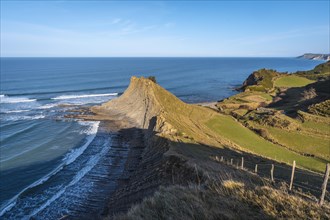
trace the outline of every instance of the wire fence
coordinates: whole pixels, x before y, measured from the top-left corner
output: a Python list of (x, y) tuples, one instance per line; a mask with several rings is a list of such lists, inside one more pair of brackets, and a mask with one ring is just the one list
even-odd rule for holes
[(322, 205), (324, 199), (330, 202), (330, 184), (327, 184), (329, 175), (330, 164), (327, 164), (325, 172), (323, 175), (321, 174), (295, 167), (295, 161), (293, 166), (285, 165), (287, 164), (279, 163), (274, 161), (274, 163), (269, 163), (269, 161), (256, 162), (243, 157), (239, 158), (235, 157), (234, 158), (230, 158), (223, 156), (215, 156), (215, 161), (226, 164), (235, 168), (251, 172), (264, 178), (267, 178), (274, 182), (284, 182), (292, 185), (292, 190), (299, 191), (312, 194), (317, 198), (319, 198), (318, 202)]

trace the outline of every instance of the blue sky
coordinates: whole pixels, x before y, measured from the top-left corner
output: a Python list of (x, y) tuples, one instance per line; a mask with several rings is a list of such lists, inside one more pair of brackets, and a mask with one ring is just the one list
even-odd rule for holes
[(165, 1), (161, 2), (141, 1), (7, 1), (1, 1), (1, 56), (39, 57), (52, 56), (122, 57), (171, 56), (179, 57), (183, 56), (204, 57), (210, 56), (253, 57), (297, 56), (306, 52), (323, 53), (329, 53), (329, 1)]

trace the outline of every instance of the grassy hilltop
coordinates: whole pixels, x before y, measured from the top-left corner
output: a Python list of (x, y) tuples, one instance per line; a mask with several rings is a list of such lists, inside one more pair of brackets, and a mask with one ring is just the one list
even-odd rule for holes
[[(147, 219), (179, 217), (188, 218), (206, 218), (210, 219), (227, 218), (231, 219), (247, 217), (239, 213), (248, 212), (252, 219), (292, 218), (297, 216), (301, 218), (328, 218), (330, 214), (329, 207), (321, 210), (315, 204), (264, 184), (264, 180), (248, 173), (237, 171), (215, 162), (214, 155), (224, 155), (235, 160), (243, 156), (257, 162), (291, 164), (294, 159), (298, 167), (319, 172), (324, 172), (326, 163), (330, 161), (330, 136), (329, 132), (330, 120), (328, 112), (329, 106), (329, 94), (327, 90), (328, 76), (328, 68), (323, 68), (321, 73), (308, 72), (291, 75), (263, 69), (255, 72), (244, 82), (241, 93), (217, 103), (217, 110), (197, 105), (184, 103), (172, 94), (150, 79), (132, 77), (130, 85), (123, 95), (116, 99), (91, 109), (98, 118), (110, 119), (114, 117), (132, 122), (135, 128), (141, 130), (144, 135), (145, 147), (140, 157), (141, 161), (122, 188), (115, 193), (109, 207), (127, 207), (129, 201), (141, 201), (141, 193), (147, 195), (161, 185), (168, 186), (178, 181), (180, 186), (162, 188), (153, 196), (134, 208), (126, 215), (117, 218), (121, 219)], [(312, 76), (305, 77), (309, 74), (321, 74), (323, 79), (317, 79)], [(196, 174), (198, 185), (192, 188), (185, 185), (196, 181)], [(234, 212), (233, 207), (243, 207)], [(220, 212), (218, 204), (223, 202)], [(329, 62), (321, 65), (329, 66)]]
[[(269, 154), (273, 154), (273, 158), (279, 160), (295, 160), (302, 166), (306, 168), (320, 171), (325, 168), (321, 164), (330, 160), (330, 122), (329, 113), (330, 105), (329, 101), (330, 97), (330, 61), (319, 65), (313, 70), (291, 74), (279, 73), (273, 70), (259, 70), (250, 75), (242, 87), (243, 92), (222, 101), (217, 104), (220, 111), (227, 115), (233, 116), (243, 125), (261, 136), (268, 144), (273, 143)], [(308, 159), (299, 157), (299, 160), (293, 153), (286, 153), (278, 146), (281, 146), (292, 152), (302, 155), (308, 156)], [(264, 147), (258, 154), (268, 156)], [(253, 140), (251, 145), (258, 145)]]

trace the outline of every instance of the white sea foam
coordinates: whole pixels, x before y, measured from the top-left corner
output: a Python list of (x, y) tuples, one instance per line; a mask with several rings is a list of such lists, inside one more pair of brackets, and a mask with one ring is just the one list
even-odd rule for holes
[(99, 125), (100, 122), (98, 121), (96, 122), (88, 122), (91, 126), (83, 133), (86, 133), (88, 135), (87, 140), (84, 145), (79, 148), (74, 149), (69, 152), (63, 159), (63, 160), (65, 163), (65, 165), (67, 165), (71, 163), (77, 159), (86, 149), (89, 145), (94, 139), (96, 135)]
[(119, 94), (117, 93), (108, 93), (104, 94), (94, 94), (78, 95), (66, 95), (58, 96), (50, 99), (57, 100), (74, 99), (83, 98), (95, 97), (110, 96), (116, 96)]
[(38, 99), (31, 99), (23, 97), (10, 97), (6, 95), (1, 95), (0, 98), (0, 103), (7, 103), (9, 104), (18, 103), (34, 102)]
[(6, 113), (16, 113), (27, 112), (31, 110), (10, 110), (8, 111), (3, 112)]
[(14, 201), (12, 201), (8, 203), (7, 204), (0, 212), (0, 217), (6, 212), (11, 210), (11, 208), (15, 206), (16, 202), (16, 198), (15, 197)]
[[(0, 213), (0, 217), (6, 212), (11, 210), (11, 208), (15, 206), (17, 198), (24, 192), (29, 189), (35, 187), (44, 183), (51, 177), (58, 173), (59, 171), (63, 169), (64, 165), (68, 165), (76, 160), (86, 149), (89, 145), (94, 139), (96, 135), (99, 125), (100, 121), (94, 122), (89, 122), (77, 121), (83, 125), (90, 125), (90, 129), (85, 133), (91, 135), (87, 137), (87, 142), (81, 147), (74, 150), (67, 154), (63, 159), (64, 163), (61, 164), (48, 174), (43, 177), (30, 185), (24, 189), (19, 193), (11, 199), (1, 208)], [(92, 167), (87, 163), (87, 166), (81, 170), (77, 175), (76, 173), (75, 179), (69, 183), (70, 184), (60, 191), (49, 200), (42, 206), (31, 215), (31, 217), (49, 205), (52, 201), (56, 200), (59, 196), (63, 194), (66, 188), (74, 184), (80, 180), (87, 172), (94, 167), (97, 161)], [(89, 162), (92, 163), (92, 159), (96, 157), (95, 156), (87, 162)], [(105, 150), (103, 149), (101, 153)]]
[(53, 103), (49, 103), (51, 104), (47, 104), (37, 107), (37, 109), (49, 109), (57, 106), (59, 104)]
[(92, 135), (97, 133), (98, 127), (100, 122), (98, 120), (97, 122), (91, 121), (78, 121), (79, 124), (84, 126), (88, 126), (88, 128), (84, 130), (81, 130), (80, 133), (83, 134)]
[(29, 214), (29, 218), (30, 218), (37, 214), (48, 206), (62, 195), (67, 189), (68, 188), (72, 186), (82, 179), (90, 170), (94, 168), (94, 167), (102, 156), (108, 151), (108, 148), (104, 146), (109, 146), (108, 142), (107, 142), (105, 143), (104, 143), (101, 151), (97, 154), (92, 156), (87, 162), (84, 168), (83, 168), (75, 175), (70, 183), (64, 187), (54, 195), (42, 205), (40, 206), (31, 213)]
[(4, 214), (9, 211), (15, 206), (17, 198), (24, 192), (27, 190), (42, 184), (45, 182), (52, 176), (59, 172), (64, 167), (61, 165), (57, 167), (52, 171), (48, 174), (31, 184), (25, 188), (12, 198), (2, 207), (1, 208), (0, 213), (0, 217)]

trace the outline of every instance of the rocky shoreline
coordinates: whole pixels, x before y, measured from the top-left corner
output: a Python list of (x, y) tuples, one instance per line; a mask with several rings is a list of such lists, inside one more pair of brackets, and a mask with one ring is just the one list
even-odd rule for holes
[[(98, 132), (98, 134), (109, 135), (113, 135), (116, 144), (112, 144), (112, 160), (116, 162), (112, 164), (111, 175), (102, 187), (108, 188), (112, 185), (111, 190), (104, 191), (106, 194), (101, 202), (95, 194), (87, 200), (94, 201), (93, 205), (89, 207), (89, 203), (86, 204), (86, 210), (75, 215), (63, 216), (63, 219), (70, 219), (78, 217), (83, 219), (96, 218), (102, 218), (106, 217), (111, 218), (120, 213), (125, 213), (134, 204), (141, 202), (144, 197), (151, 196), (161, 185), (164, 186), (175, 183), (186, 184), (194, 180), (191, 177), (191, 172), (195, 172), (190, 168), (182, 169), (186, 161), (177, 157), (164, 155), (169, 149), (169, 144), (166, 139), (155, 136), (154, 128), (152, 125), (147, 129), (138, 128), (136, 123), (122, 114), (109, 114), (105, 116), (94, 114), (82, 108), (81, 114), (71, 114), (66, 116), (69, 118), (76, 118), (86, 120), (94, 120), (101, 121)], [(186, 179), (183, 183), (181, 179)]]

